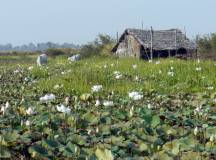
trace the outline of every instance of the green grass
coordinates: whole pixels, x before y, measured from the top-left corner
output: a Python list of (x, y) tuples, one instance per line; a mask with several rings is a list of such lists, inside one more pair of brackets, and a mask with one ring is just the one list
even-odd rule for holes
[[(43, 68), (35, 68), (31, 74), (36, 77), (38, 77), (38, 86), (42, 91), (52, 92), (54, 91), (53, 87), (57, 84), (65, 86), (58, 91), (68, 94), (75, 92), (74, 91), (80, 94), (90, 92), (90, 88), (94, 85), (98, 84), (103, 85), (104, 91), (107, 92), (114, 91), (122, 95), (124, 95), (133, 90), (138, 90), (147, 91), (154, 90), (161, 93), (170, 93), (168, 94), (183, 92), (189, 93), (204, 92), (212, 92), (207, 88), (212, 87), (216, 88), (216, 71), (215, 73), (216, 66), (214, 62), (210, 61), (205, 61), (198, 64), (197, 61), (189, 61), (169, 59), (160, 59), (160, 64), (150, 63), (141, 60), (133, 59), (119, 59), (113, 58), (93, 57), (95, 58), (86, 59), (78, 62), (70, 63), (65, 58), (56, 59), (48, 64), (49, 69)], [(113, 71), (119, 71), (123, 76), (121, 80), (116, 80)], [(173, 68), (174, 76), (172, 77), (167, 74), (172, 66)], [(135, 81), (136, 76), (140, 77), (140, 82)], [(136, 69), (131, 68), (134, 64), (138, 65)], [(201, 67), (201, 71), (196, 71), (196, 67)], [(107, 65), (107, 69), (103, 67)], [(64, 71), (64, 75), (60, 74)]]

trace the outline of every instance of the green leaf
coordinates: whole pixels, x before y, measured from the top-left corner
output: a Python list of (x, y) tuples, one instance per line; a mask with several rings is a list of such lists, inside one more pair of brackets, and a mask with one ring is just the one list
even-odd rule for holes
[(98, 159), (99, 160), (114, 160), (112, 153), (110, 150), (106, 149), (97, 148), (95, 152), (95, 154)]
[(83, 115), (84, 120), (88, 122), (90, 124), (88, 125), (93, 125), (98, 124), (99, 120), (99, 118), (97, 116), (90, 112), (87, 113)]
[(48, 153), (46, 149), (40, 145), (33, 145), (35, 146), (31, 146), (28, 151), (29, 151), (30, 155), (31, 153), (32, 158), (39, 157), (48, 157)]
[(148, 146), (144, 143), (141, 143), (139, 147), (139, 149), (141, 152), (146, 151), (148, 150)]
[(6, 147), (0, 145), (0, 158), (10, 158), (11, 156), (10, 152), (9, 151)]
[(160, 120), (159, 116), (155, 115), (155, 117), (154, 115), (151, 122), (151, 126), (154, 128), (158, 125), (160, 124)]

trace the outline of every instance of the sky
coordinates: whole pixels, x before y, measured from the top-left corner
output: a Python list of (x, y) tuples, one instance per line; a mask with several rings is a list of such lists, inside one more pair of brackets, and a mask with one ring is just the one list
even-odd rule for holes
[(216, 0), (105, 0), (25, 0), (0, 0), (0, 44), (12, 43), (14, 45), (27, 44), (31, 42), (36, 43), (51, 41), (52, 42), (61, 43), (65, 42), (79, 44), (84, 44), (94, 40), (99, 33), (109, 34), (115, 38), (118, 31), (120, 35), (126, 28), (142, 28), (142, 21), (144, 29), (149, 29), (151, 25), (155, 29), (164, 29), (177, 28), (182, 29), (186, 28), (187, 35), (191, 38), (195, 37), (198, 34), (206, 34), (216, 32)]

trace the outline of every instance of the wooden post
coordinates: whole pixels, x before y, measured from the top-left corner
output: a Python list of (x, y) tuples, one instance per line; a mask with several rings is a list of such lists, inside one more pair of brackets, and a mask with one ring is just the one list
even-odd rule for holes
[(151, 25), (150, 36), (151, 34), (151, 47), (150, 54), (151, 54), (150, 57), (152, 61), (153, 59), (153, 29)]
[(168, 50), (169, 58), (171, 57), (171, 50)]
[(116, 35), (117, 41), (118, 44), (119, 38), (118, 31)]
[(177, 29), (175, 29), (175, 56), (177, 53)]

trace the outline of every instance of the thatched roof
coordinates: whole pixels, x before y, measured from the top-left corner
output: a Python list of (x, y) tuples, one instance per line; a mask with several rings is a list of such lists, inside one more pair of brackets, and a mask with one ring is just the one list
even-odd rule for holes
[[(196, 44), (188, 39), (185, 34), (183, 34), (181, 30), (177, 29), (172, 29), (168, 30), (154, 30), (152, 31), (153, 45), (153, 49), (156, 50), (172, 50), (181, 48), (190, 49), (196, 49)], [(115, 50), (116, 50), (119, 43), (124, 40), (125, 35), (131, 35), (135, 37), (141, 45), (142, 45), (146, 48), (150, 48), (151, 46), (151, 30), (132, 29), (126, 29), (122, 36), (121, 37), (118, 43), (114, 49)]]

